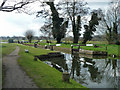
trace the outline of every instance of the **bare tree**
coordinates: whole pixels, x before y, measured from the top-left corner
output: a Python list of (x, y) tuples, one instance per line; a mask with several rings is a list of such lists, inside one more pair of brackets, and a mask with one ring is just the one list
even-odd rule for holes
[(33, 30), (27, 30), (25, 33), (26, 38), (27, 38), (29, 42), (30, 44), (34, 36), (34, 34)]
[(105, 30), (106, 36), (106, 38), (109, 43), (109, 44), (114, 43), (117, 41), (118, 41), (118, 35), (120, 31), (119, 32), (120, 26), (120, 0), (115, 0), (110, 3), (110, 7), (105, 14), (104, 12), (103, 14), (102, 10), (99, 10), (99, 14), (101, 17), (102, 21), (100, 21), (100, 23), (102, 27), (103, 30)]
[(8, 0), (4, 0), (0, 1), (1, 6), (0, 4), (0, 11), (8, 12), (12, 12), (13, 11), (24, 7), (24, 6), (37, 1), (38, 0), (15, 0), (17, 1), (10, 0), (12, 1)]
[(51, 35), (52, 37), (52, 24), (51, 20), (47, 22), (40, 28), (40, 32), (42, 32), (44, 36), (48, 37), (47, 40), (49, 39), (50, 40)]
[[(38, 12), (37, 16), (39, 16), (39, 13), (41, 13), (45, 15), (45, 16), (48, 15), (50, 15), (52, 17), (53, 25), (52, 31), (53, 33), (54, 38), (56, 38), (57, 42), (60, 43), (62, 38), (64, 38), (65, 34), (64, 32), (66, 32), (66, 29), (64, 28), (67, 28), (68, 21), (64, 21), (64, 20), (65, 19), (60, 17), (58, 12), (55, 6), (54, 1), (55, 0), (52, 0), (52, 3), (51, 1), (47, 2), (43, 2), (42, 0), (16, 0), (16, 2), (11, 4), (9, 3), (12, 1), (4, 0), (3, 0), (0, 6), (0, 11), (13, 12), (11, 11), (17, 10), (23, 8), (23, 10), (20, 10), (26, 13), (26, 11), (27, 9), (31, 11), (31, 12), (33, 11), (29, 9), (32, 9), (30, 8), (31, 6), (27, 8), (24, 8), (24, 6), (34, 2), (39, 1), (40, 6), (41, 5), (45, 5), (42, 3), (44, 3), (48, 6), (49, 6), (51, 11), (50, 14), (48, 14), (46, 10), (43, 11), (40, 9), (42, 11)], [(29, 12), (28, 13), (29, 15)]]
[(63, 0), (59, 3), (62, 3), (60, 4), (61, 6), (63, 11), (63, 15), (67, 17), (67, 19), (68, 17), (71, 22), (73, 35), (73, 43), (78, 43), (79, 38), (81, 34), (80, 33), (82, 25), (81, 27), (82, 23), (81, 25), (82, 22), (82, 19), (81, 19), (86, 13), (87, 15), (88, 10), (88, 6), (87, 8), (86, 5), (87, 3), (82, 0), (64, 0), (63, 2)]

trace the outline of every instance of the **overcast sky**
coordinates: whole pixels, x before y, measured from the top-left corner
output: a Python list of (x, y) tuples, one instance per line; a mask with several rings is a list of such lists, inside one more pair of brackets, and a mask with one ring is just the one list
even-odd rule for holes
[[(42, 25), (44, 24), (44, 20), (41, 18), (36, 18), (35, 15), (31, 16), (24, 13), (19, 13), (11, 12), (7, 13), (9, 12), (0, 12), (0, 36), (24, 36), (25, 31), (29, 29), (33, 29), (35, 31), (35, 35), (39, 36), (40, 34), (39, 30)], [(103, 8), (101, 9), (106, 9), (108, 5), (108, 2), (111, 0), (98, 0), (100, 1), (94, 0), (84, 0), (88, 2), (88, 6), (92, 9)]]

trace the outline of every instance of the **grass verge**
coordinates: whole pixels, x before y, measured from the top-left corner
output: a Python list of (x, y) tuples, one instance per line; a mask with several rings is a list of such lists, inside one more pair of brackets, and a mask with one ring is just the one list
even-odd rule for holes
[[(92, 50), (92, 51), (107, 51), (108, 52), (108, 56), (110, 55), (111, 56), (112, 55), (120, 56), (120, 53), (119, 52), (120, 52), (120, 45), (108, 45), (108, 44), (100, 44), (100, 42), (94, 42), (94, 43), (97, 43), (96, 45), (100, 47), (94, 48), (94, 46), (80, 46), (80, 48), (85, 49), (85, 50)], [(62, 48), (71, 48), (71, 44), (61, 44), (61, 46), (60, 47), (62, 47)], [(40, 45), (49, 45), (45, 43), (39, 43)], [(106, 45), (107, 45), (107, 50), (106, 50)], [(74, 48), (78, 48), (78, 47), (74, 47)], [(72, 44), (72, 45), (75, 45), (75, 44)], [(93, 42), (91, 42), (92, 44)], [(99, 43), (99, 44), (98, 44)]]
[(3, 43), (2, 46), (2, 57), (4, 57), (4, 56), (9, 54), (13, 51), (15, 50), (16, 46), (16, 44), (10, 43)]
[[(38, 87), (43, 88), (85, 88), (85, 87), (75, 81), (71, 79), (70, 78), (70, 83), (66, 83), (62, 81), (62, 73), (57, 70), (56, 69), (49, 66), (41, 61), (40, 60), (36, 61), (32, 60), (35, 58), (32, 56), (37, 55), (39, 55), (46, 54), (52, 51), (36, 48), (34, 48), (29, 46), (19, 45), (20, 49), (19, 56), (20, 54), (20, 57), (18, 61), (21, 66), (32, 79), (33, 77), (33, 80), (36, 84)], [(23, 50), (28, 49), (29, 51), (29, 53), (25, 53), (25, 51)]]

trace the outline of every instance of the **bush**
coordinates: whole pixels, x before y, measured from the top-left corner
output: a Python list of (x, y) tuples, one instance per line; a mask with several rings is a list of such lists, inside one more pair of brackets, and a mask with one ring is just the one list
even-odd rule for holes
[(120, 45), (120, 41), (116, 41), (115, 45), (116, 43), (116, 45)]
[(9, 43), (14, 43), (13, 39), (11, 38), (9, 39), (8, 40)]

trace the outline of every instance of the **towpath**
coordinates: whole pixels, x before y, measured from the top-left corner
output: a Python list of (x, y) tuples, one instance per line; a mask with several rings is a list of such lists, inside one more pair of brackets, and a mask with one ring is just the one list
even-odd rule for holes
[(18, 46), (17, 46), (15, 50), (10, 54), (4, 57), (3, 58), (3, 68), (5, 71), (5, 75), (3, 88), (37, 88), (37, 87), (30, 77), (26, 75), (26, 73), (22, 70), (20, 66), (19, 66), (17, 61), (19, 56), (18, 57), (18, 53), (20, 49)]

